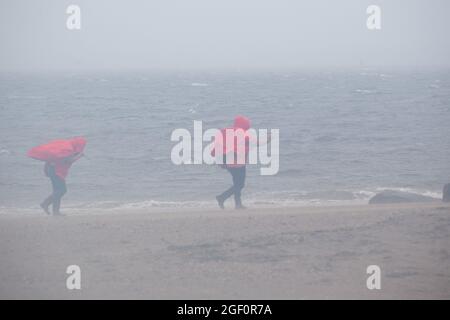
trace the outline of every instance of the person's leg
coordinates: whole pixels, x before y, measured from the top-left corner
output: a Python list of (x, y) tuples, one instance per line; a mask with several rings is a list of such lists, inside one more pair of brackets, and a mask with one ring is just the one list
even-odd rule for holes
[(53, 215), (61, 215), (60, 210), (61, 198), (63, 198), (59, 196), (55, 196), (52, 204), (53, 208)]
[(40, 205), (43, 210), (48, 214), (50, 214), (49, 207), (50, 205), (53, 201), (53, 193), (47, 197)]
[(245, 208), (242, 204), (241, 196), (241, 192), (245, 185), (246, 169), (245, 165), (244, 167), (235, 168), (232, 173), (234, 189), (235, 209), (241, 209)]
[(51, 177), (54, 189), (52, 198), (53, 208), (53, 214), (56, 215), (60, 215), (60, 209), (61, 199), (66, 192), (67, 191), (65, 181), (61, 178), (56, 175), (55, 175)]
[(235, 193), (235, 190), (233, 172), (234, 168), (226, 168), (227, 170), (231, 175), (233, 179), (233, 186), (232, 186), (221, 194), (217, 196), (216, 197), (217, 200), (220, 208), (224, 209), (224, 202)]
[(231, 186), (231, 187), (221, 194), (217, 196), (216, 197), (216, 201), (217, 199), (220, 208), (224, 209), (224, 203), (230, 196), (234, 194), (234, 186)]
[(52, 194), (49, 195), (40, 205), (43, 210), (48, 214), (50, 214), (49, 207), (52, 203), (53, 203), (56, 186), (55, 185), (55, 181), (53, 178), (53, 176), (55, 176), (54, 168), (52, 167), (49, 168), (48, 176), (51, 182), (52, 186)]

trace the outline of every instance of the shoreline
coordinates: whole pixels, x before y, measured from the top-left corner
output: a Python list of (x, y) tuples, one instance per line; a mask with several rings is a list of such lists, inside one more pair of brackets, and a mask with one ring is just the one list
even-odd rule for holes
[[(227, 204), (225, 209), (220, 209), (215, 201), (211, 201), (207, 206), (163, 206), (150, 206), (140, 206), (133, 202), (123, 205), (117, 205), (101, 207), (82, 206), (75, 204), (70, 204), (63, 205), (62, 212), (64, 217), (87, 216), (106, 215), (110, 214), (115, 215), (123, 213), (130, 214), (148, 214), (171, 213), (182, 213), (186, 214), (204, 212), (215, 212), (230, 213), (235, 212), (244, 213), (249, 212), (270, 213), (274, 211), (278, 212), (295, 211), (307, 211), (348, 210), (352, 211), (356, 209), (373, 210), (369, 208), (404, 208), (446, 206), (450, 205), (435, 197), (433, 201), (425, 202), (384, 203), (379, 203), (371, 204), (366, 201), (354, 201), (336, 200), (325, 202), (295, 204), (291, 203), (282, 205), (278, 203), (270, 204), (263, 203), (251, 204), (247, 206), (245, 210), (235, 210), (233, 206), (233, 201)], [(36, 206), (19, 208), (9, 207), (0, 207), (0, 217), (16, 216), (19, 217), (35, 217), (42, 216), (49, 217), (37, 204)]]

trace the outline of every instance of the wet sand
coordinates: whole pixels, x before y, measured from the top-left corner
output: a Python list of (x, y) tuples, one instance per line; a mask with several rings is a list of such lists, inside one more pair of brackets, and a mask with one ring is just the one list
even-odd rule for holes
[[(224, 210), (169, 210), (159, 211), (137, 210), (118, 210), (106, 213), (84, 211), (71, 213), (64, 217), (50, 217), (43, 214), (4, 214), (0, 216), (0, 299), (118, 299), (362, 299), (450, 299), (450, 206), (440, 203), (427, 204), (379, 205), (251, 209), (243, 211)], [(66, 267), (74, 264), (81, 267), (81, 290), (67, 290), (66, 285)], [(368, 265), (378, 265), (381, 269), (381, 290), (368, 290), (366, 286), (366, 269)]]

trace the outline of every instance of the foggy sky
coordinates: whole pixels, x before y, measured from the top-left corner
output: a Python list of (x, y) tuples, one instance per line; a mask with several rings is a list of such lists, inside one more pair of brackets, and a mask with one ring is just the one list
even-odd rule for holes
[[(450, 67), (450, 23), (446, 20), (450, 7), (450, 2), (446, 0), (276, 0), (134, 0), (127, 1), (106, 0), (0, 0), (0, 71), (30, 70), (151, 69), (239, 69), (318, 68), (372, 66)], [(366, 8), (372, 4), (380, 5), (382, 12), (382, 30), (372, 32), (366, 28)], [(81, 30), (69, 31), (66, 27), (66, 9), (71, 3), (81, 6)]]

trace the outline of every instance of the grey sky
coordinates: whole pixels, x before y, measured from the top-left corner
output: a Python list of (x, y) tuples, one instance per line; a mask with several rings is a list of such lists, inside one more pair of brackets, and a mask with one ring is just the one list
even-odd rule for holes
[[(450, 66), (450, 24), (447, 20), (450, 4), (449, 0), (309, 0), (169, 0), (124, 1), (110, 0), (0, 0), (0, 70), (133, 69), (230, 69), (262, 68), (267, 69), (312, 67), (317, 68), (367, 66)], [(380, 5), (382, 12), (382, 30), (369, 32), (366, 27), (366, 7), (371, 4)], [(81, 7), (82, 30), (77, 31), (66, 30), (66, 7), (75, 3)]]

